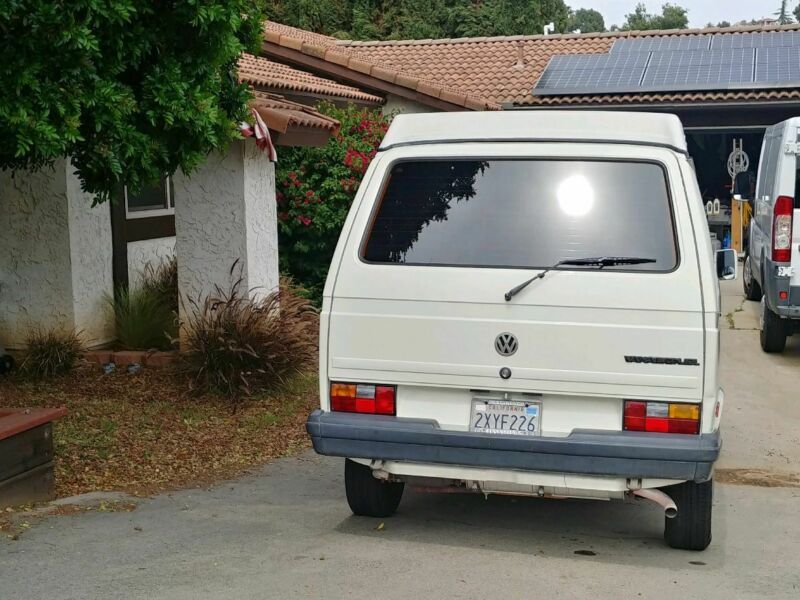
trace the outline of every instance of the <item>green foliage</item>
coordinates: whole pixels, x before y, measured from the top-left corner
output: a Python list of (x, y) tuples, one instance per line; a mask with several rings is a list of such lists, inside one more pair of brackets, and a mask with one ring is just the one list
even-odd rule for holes
[(192, 377), (197, 391), (221, 393), (235, 401), (242, 397), (286, 382), (289, 377), (312, 367), (316, 354), (318, 334), (318, 314), (311, 303), (298, 295), (297, 290), (288, 280), (281, 280), (280, 290), (272, 293), (261, 299), (252, 299), (249, 294), (241, 291), (241, 278), (226, 291), (218, 290), (216, 294), (191, 304), (193, 308), (184, 324), (186, 343), (182, 356), (186, 370)]
[(342, 130), (323, 147), (291, 147), (283, 150), (276, 173), (279, 231), (280, 263), (282, 271), (288, 273), (306, 289), (314, 301), (319, 302), (330, 262), (342, 227), (359, 184), (388, 127), (389, 119), (379, 112), (353, 106), (338, 108), (330, 104), (323, 104), (318, 107), (322, 112), (340, 121)]
[(142, 272), (139, 285), (134, 289), (119, 289), (113, 298), (108, 298), (113, 313), (118, 344), (124, 349), (137, 350), (170, 349), (178, 333), (178, 303), (179, 299), (177, 275), (177, 261), (174, 256), (155, 265), (147, 264)]
[(117, 340), (122, 348), (132, 350), (165, 350), (171, 348), (173, 340), (177, 337), (178, 329), (176, 308), (177, 300), (170, 297), (159, 288), (157, 281), (147, 280), (147, 273), (145, 273), (144, 285), (134, 289), (119, 289), (114, 297), (108, 299), (113, 311)]
[(178, 311), (179, 295), (178, 282), (177, 259), (174, 255), (169, 258), (164, 260), (154, 266), (152, 263), (147, 263), (142, 273), (140, 285), (143, 290), (152, 295), (158, 298), (160, 303), (168, 308), (177, 315)]
[(552, 21), (556, 26), (556, 31), (566, 31), (570, 11), (563, 0), (290, 0), (282, 0), (271, 3), (267, 10), (268, 16), (275, 21), (342, 38), (361, 39), (413, 39), (526, 34), (541, 34), (544, 25)]
[(61, 331), (53, 329), (37, 329), (30, 331), (26, 339), (27, 348), (20, 369), (26, 376), (36, 379), (49, 378), (66, 373), (74, 368), (84, 350), (79, 334), (73, 331)]
[(625, 30), (684, 29), (688, 27), (688, 10), (680, 6), (669, 3), (662, 5), (662, 15), (648, 13), (644, 3), (638, 3), (635, 8), (633, 13), (626, 15), (626, 21), (620, 29)]
[(568, 23), (567, 30), (572, 31), (579, 30), (583, 33), (596, 32), (605, 32), (605, 22), (601, 13), (593, 9), (578, 9), (571, 14)]
[(789, 4), (788, 0), (782, 0), (778, 10), (774, 13), (776, 17), (779, 24), (784, 25), (793, 23), (792, 14), (789, 9)]
[(53, 2), (46, 0), (6, 0), (0, 4), (0, 168), (22, 169), (42, 167), (60, 156), (70, 155), (84, 189), (101, 201), (108, 199), (123, 181), (135, 192), (146, 184), (180, 168), (187, 173), (203, 161), (208, 153), (238, 136), (237, 125), (244, 115), (249, 93), (246, 86), (239, 84), (233, 71), (241, 51), (259, 47), (264, 0), (174, 0), (170, 2), (139, 2), (135, 0), (76, 0)]

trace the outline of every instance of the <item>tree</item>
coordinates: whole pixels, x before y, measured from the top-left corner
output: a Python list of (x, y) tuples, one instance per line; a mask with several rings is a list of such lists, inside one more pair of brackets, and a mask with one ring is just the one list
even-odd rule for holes
[(268, 4), (267, 13), (270, 18), (278, 22), (342, 38), (363, 39), (408, 39), (527, 34), (541, 34), (544, 26), (553, 21), (557, 31), (566, 31), (570, 13), (565, 0), (283, 0)]
[(622, 25), (622, 30), (642, 30), (665, 29), (683, 29), (688, 27), (688, 10), (678, 5), (667, 3), (662, 6), (662, 15), (649, 14), (644, 3), (638, 3), (635, 8), (633, 13), (626, 15), (626, 22)]
[(601, 32), (605, 31), (605, 23), (602, 14), (593, 9), (578, 9), (571, 14), (567, 28), (568, 31), (572, 31), (579, 30), (583, 33), (594, 32)]
[(800, 22), (800, 3), (794, 10), (793, 13), (796, 21)]
[(789, 24), (793, 22), (791, 14), (789, 11), (788, 0), (782, 0), (779, 9), (774, 13), (777, 18), (777, 20), (780, 25), (784, 25)]
[(249, 92), (236, 78), (235, 69), (241, 51), (259, 47), (263, 18), (262, 0), (173, 0), (167, 3), (130, 0), (72, 0), (63, 3), (44, 0), (7, 0), (0, 5), (0, 149), (0, 169), (37, 169), (62, 156), (70, 156), (84, 189), (103, 202), (124, 183), (135, 190), (179, 168), (188, 173), (211, 152), (238, 136), (237, 125), (245, 115)]

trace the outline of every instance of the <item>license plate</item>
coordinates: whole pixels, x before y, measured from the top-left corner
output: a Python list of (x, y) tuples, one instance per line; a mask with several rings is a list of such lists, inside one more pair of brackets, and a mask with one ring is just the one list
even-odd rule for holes
[(510, 435), (535, 436), (540, 435), (540, 418), (541, 406), (537, 403), (518, 401), (496, 400), (473, 400), (470, 428), (475, 432)]

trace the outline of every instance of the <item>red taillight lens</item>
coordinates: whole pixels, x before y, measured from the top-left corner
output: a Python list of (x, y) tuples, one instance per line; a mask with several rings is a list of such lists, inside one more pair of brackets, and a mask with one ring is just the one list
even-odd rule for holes
[(624, 416), (623, 429), (630, 431), (639, 431), (688, 434), (698, 434), (700, 429), (700, 406), (696, 404), (688, 404), (633, 401), (625, 401), (624, 408)]
[(776, 201), (774, 210), (773, 233), (773, 244), (772, 259), (776, 262), (791, 262), (792, 229), (792, 216), (794, 208), (794, 202), (793, 198), (785, 196), (779, 196)]
[(395, 397), (395, 386), (364, 384), (342, 383), (332, 383), (330, 389), (331, 408), (333, 411), (369, 414), (396, 415)]

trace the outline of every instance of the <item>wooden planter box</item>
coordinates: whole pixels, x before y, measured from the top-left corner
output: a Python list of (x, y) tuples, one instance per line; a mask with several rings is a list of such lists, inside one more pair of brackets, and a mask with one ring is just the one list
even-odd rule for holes
[(53, 450), (52, 421), (65, 415), (66, 408), (50, 409), (8, 409), (0, 408), (0, 508), (34, 502), (50, 500), (54, 495)]

